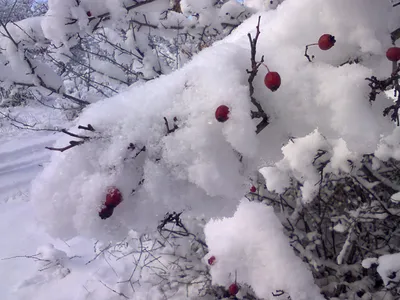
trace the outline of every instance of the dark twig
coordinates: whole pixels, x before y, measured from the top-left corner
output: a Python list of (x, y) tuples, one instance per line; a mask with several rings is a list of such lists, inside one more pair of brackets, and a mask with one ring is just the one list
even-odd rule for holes
[(304, 56), (308, 59), (309, 62), (313, 62), (311, 61), (313, 60), (315, 56), (313, 54), (310, 59), (310, 56), (308, 54), (308, 50), (310, 46), (314, 46), (319, 44), (317, 43), (312, 43), (314, 44), (310, 44), (306, 45), (305, 50)]
[(63, 129), (60, 131), (66, 134), (76, 138), (80, 138), (84, 140), (87, 140), (91, 138), (87, 136), (78, 135), (70, 132), (65, 129)]
[(262, 56), (260, 62), (256, 62), (256, 49), (257, 43), (260, 33), (260, 21), (261, 17), (260, 15), (256, 28), (256, 34), (253, 40), (250, 33), (248, 34), (251, 50), (251, 70), (246, 70), (249, 75), (248, 81), (249, 85), (249, 91), (250, 97), (252, 104), (257, 107), (257, 111), (251, 111), (251, 115), (252, 119), (257, 118), (262, 118), (261, 122), (257, 125), (256, 132), (257, 134), (261, 132), (269, 123), (269, 119), (267, 115), (263, 109), (261, 105), (255, 98), (253, 95), (254, 93), (254, 89), (253, 82), (258, 72), (258, 69), (264, 61), (264, 56)]
[(80, 145), (84, 143), (83, 141), (69, 141), (70, 145), (60, 148), (48, 147), (44, 147), (49, 150), (50, 150), (63, 152), (76, 146)]
[[(91, 137), (87, 136), (80, 135), (76, 134), (70, 132), (65, 129), (62, 129), (61, 132), (70, 136), (81, 139), (81, 141), (70, 141), (68, 146), (63, 147), (59, 148), (51, 147), (44, 147), (49, 150), (50, 150), (63, 152), (76, 146), (82, 145), (83, 144), (91, 139)], [(87, 127), (83, 126), (79, 126), (78, 128), (94, 132), (95, 130), (92, 125), (88, 124), (88, 126)]]
[(169, 126), (168, 119), (167, 121), (166, 117), (164, 117), (165, 124), (167, 129), (167, 133), (165, 134), (167, 135), (174, 132), (174, 131), (178, 129), (178, 127), (176, 123), (175, 123), (177, 120), (177, 119), (175, 116), (173, 120), (174, 122), (174, 123), (172, 130)]
[[(162, 220), (157, 228), (161, 235), (162, 231), (170, 233), (180, 236), (191, 236), (200, 244), (205, 248), (207, 248), (208, 247), (206, 243), (199, 238), (194, 234), (188, 231), (184, 224), (182, 222), (181, 218), (182, 212), (178, 213), (174, 212), (172, 213), (168, 213), (166, 214), (164, 219)], [(170, 229), (166, 228), (167, 223), (168, 224), (173, 224), (176, 226), (182, 230), (180, 230)]]
[(79, 129), (87, 130), (90, 131), (95, 132), (95, 130), (92, 126), (91, 124), (86, 125), (88, 126), (83, 126), (79, 125), (78, 128)]
[(376, 97), (380, 92), (385, 91), (389, 89), (389, 87), (393, 85), (395, 80), (399, 79), (400, 77), (399, 75), (393, 75), (383, 80), (378, 80), (375, 76), (371, 76), (371, 78), (365, 78), (365, 80), (369, 81), (369, 87), (371, 87), (371, 91), (369, 96), (369, 100), (371, 101), (375, 101)]
[[(390, 114), (391, 119), (392, 121), (397, 123), (397, 126), (400, 126), (399, 114), (400, 106), (400, 95), (398, 95), (398, 99), (395, 102), (395, 104), (385, 108), (383, 112), (383, 116), (386, 116)], [(393, 111), (391, 114), (389, 113), (392, 111)]]

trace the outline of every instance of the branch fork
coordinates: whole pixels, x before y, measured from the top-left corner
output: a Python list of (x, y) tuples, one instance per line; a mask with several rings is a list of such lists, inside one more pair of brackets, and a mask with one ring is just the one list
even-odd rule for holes
[[(53, 147), (44, 147), (49, 150), (63, 152), (72, 148), (83, 144), (87, 141), (91, 139), (91, 137), (82, 135), (75, 134), (70, 132), (65, 129), (62, 129), (61, 132), (70, 136), (81, 139), (77, 141), (75, 140), (70, 141), (68, 146), (63, 147), (59, 148)], [(92, 125), (88, 124), (87, 126), (80, 126), (77, 128), (89, 131), (94, 132), (95, 130)]]

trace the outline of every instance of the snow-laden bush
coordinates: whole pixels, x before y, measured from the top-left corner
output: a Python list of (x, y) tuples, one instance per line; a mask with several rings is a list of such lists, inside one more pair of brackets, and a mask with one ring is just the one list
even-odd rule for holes
[[(380, 299), (387, 288), (380, 283), (376, 272), (364, 270), (361, 262), (366, 258), (374, 258), (397, 251), (398, 208), (389, 199), (399, 190), (397, 165), (398, 129), (396, 125), (398, 106), (384, 91), (397, 84), (398, 68), (384, 57), (387, 49), (392, 46), (393, 32), (399, 27), (398, 10), (388, 1), (362, 0), (345, 1), (307, 0), (285, 0), (274, 10), (259, 13), (261, 20), (257, 31), (258, 15), (251, 17), (220, 42), (205, 48), (178, 70), (145, 83), (136, 83), (114, 97), (99, 101), (85, 109), (73, 128), (52, 148), (55, 152), (50, 163), (33, 183), (32, 196), (40, 220), (52, 235), (67, 239), (79, 234), (117, 242), (131, 231), (150, 232), (166, 212), (174, 211), (213, 220), (206, 226), (206, 240), (217, 261), (211, 272), (213, 283), (225, 286), (234, 281), (251, 285), (257, 297), (271, 297), (272, 289), (283, 290), (281, 296), (290, 295), (291, 299), (322, 299), (312, 281), (311, 272), (322, 292), (332, 299)], [(61, 18), (74, 16), (76, 30), (58, 23), (60, 30), (44, 34), (66, 51), (74, 33), (91, 25), (80, 21), (86, 13), (81, 7), (63, 11), (62, 5), (72, 7), (74, 1), (54, 2), (51, 10)], [(98, 214), (103, 208), (109, 186), (117, 186), (124, 198), (109, 218), (101, 219)], [(210, 16), (203, 11), (211, 1), (181, 1), (182, 12), (197, 17), (200, 25)], [(305, 46), (316, 42), (323, 33), (333, 34), (337, 42), (328, 52), (312, 46), (308, 50), (312, 63), (304, 55)], [(260, 63), (262, 56), (269, 70), (279, 72), (283, 82), (277, 91), (272, 92), (263, 85), (267, 69)], [(238, 203), (253, 183), (259, 188), (250, 198), (274, 207), (276, 214), (261, 204)], [(227, 104), (230, 111), (227, 122), (218, 122), (215, 117), (216, 107)], [(120, 6), (113, 8), (103, 21), (111, 23), (123, 14)], [(278, 194), (262, 191), (258, 170), (264, 175), (267, 187)], [(282, 232), (286, 234), (299, 258), (293, 255)], [(258, 278), (263, 275), (272, 282), (264, 285)], [(295, 282), (285, 282), (299, 273)], [(383, 282), (389, 284), (386, 273)], [(309, 264), (307, 269), (300, 258)]]
[[(324, 147), (324, 139), (332, 140), (332, 170), (346, 170), (347, 160), (376, 150), (382, 136), (390, 135), (396, 126), (381, 112), (393, 102), (382, 92), (372, 104), (367, 100), (370, 89), (365, 78), (373, 75), (382, 76), (390, 74), (392, 65), (384, 56), (385, 50), (390, 44), (391, 21), (395, 21), (390, 6), (372, 1), (358, 3), (314, 1), (312, 5), (307, 2), (286, 1), (276, 10), (263, 13), (260, 24), (261, 32), (257, 47), (258, 59), (265, 54), (265, 62), (271, 70), (279, 71), (282, 78), (282, 87), (273, 93), (265, 88), (262, 80), (267, 71), (260, 68), (254, 83), (255, 91), (254, 95), (268, 113), (270, 124), (259, 135), (255, 133), (255, 120), (251, 119), (250, 111), (256, 109), (249, 100), (248, 73), (250, 53), (247, 32), (254, 34), (257, 17), (249, 19), (226, 39), (195, 56), (191, 62), (176, 72), (145, 84), (135, 85), (114, 98), (96, 103), (84, 111), (77, 124), (94, 126), (95, 132), (80, 131), (90, 139), (78, 147), (54, 155), (52, 164), (38, 178), (33, 189), (33, 196), (43, 220), (54, 234), (69, 237), (78, 233), (115, 234), (129, 228), (152, 226), (154, 215), (162, 215), (167, 209), (188, 210), (193, 214), (204, 214), (208, 217), (221, 216), (234, 210), (242, 194), (248, 189), (249, 180), (261, 166), (272, 166), (281, 159), (281, 147), (292, 137), (304, 137), (318, 128), (318, 133), (308, 141), (284, 147), (283, 153), (291, 158), (285, 164), (297, 174), (300, 168), (300, 179), (312, 197), (312, 186), (318, 178), (308, 163), (314, 151)], [(108, 185), (118, 185), (125, 197), (120, 209), (115, 209), (115, 218), (103, 221), (98, 218), (96, 213), (101, 205)], [(303, 57), (304, 45), (313, 42), (324, 32), (333, 32), (338, 42), (329, 52), (312, 49), (315, 58), (312, 64)], [(222, 104), (228, 105), (231, 112), (227, 123), (218, 123), (214, 117), (215, 108)], [(361, 63), (340, 65), (349, 59), (360, 57)], [(165, 122), (173, 129), (174, 122), (179, 128), (168, 134)], [(67, 136), (56, 144), (63, 147), (71, 138)], [(305, 8), (301, 18), (297, 18), (298, 10)], [(131, 142), (136, 149), (128, 149)]]

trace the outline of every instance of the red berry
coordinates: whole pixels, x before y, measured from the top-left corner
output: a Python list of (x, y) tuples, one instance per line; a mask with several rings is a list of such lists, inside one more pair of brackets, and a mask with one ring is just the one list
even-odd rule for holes
[(224, 122), (228, 120), (229, 119), (228, 115), (230, 111), (229, 112), (229, 108), (225, 105), (221, 105), (216, 109), (215, 114), (215, 118), (220, 122)]
[(264, 80), (264, 82), (267, 88), (274, 92), (275, 91), (279, 88), (281, 84), (281, 80), (280, 75), (276, 72), (268, 72), (265, 77)]
[(86, 13), (88, 17), (91, 17), (92, 15), (93, 14), (89, 11), (86, 12), (88, 13)]
[(216, 260), (215, 256), (211, 256), (208, 260), (208, 264), (211, 265), (213, 265), (214, 264)]
[(239, 291), (239, 288), (237, 284), (235, 283), (234, 283), (230, 285), (228, 290), (230, 295), (232, 296), (236, 295)]
[(254, 186), (253, 185), (250, 189), (250, 192), (255, 193), (257, 190), (258, 189)]
[(114, 207), (107, 206), (103, 208), (99, 213), (100, 218), (102, 219), (106, 219), (112, 216), (114, 208)]
[(386, 55), (387, 59), (391, 61), (396, 62), (400, 60), (400, 48), (398, 47), (392, 47), (387, 50)]
[(336, 41), (334, 36), (333, 36), (329, 34), (324, 34), (319, 38), (318, 45), (321, 50), (328, 50), (333, 47)]
[(115, 187), (109, 187), (107, 193), (106, 197), (105, 206), (114, 208), (121, 203), (123, 199), (122, 196), (121, 192)]

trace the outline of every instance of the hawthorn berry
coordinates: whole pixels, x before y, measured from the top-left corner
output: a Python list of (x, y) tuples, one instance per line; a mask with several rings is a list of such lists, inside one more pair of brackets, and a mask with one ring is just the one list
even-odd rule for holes
[(93, 14), (89, 11), (86, 12), (86, 13), (88, 17), (91, 17), (92, 15)]
[(280, 87), (281, 83), (281, 79), (279, 73), (275, 72), (271, 72), (269, 71), (266, 75), (264, 79), (264, 82), (267, 88), (268, 88), (273, 92), (277, 90)]
[(112, 186), (108, 188), (106, 197), (105, 206), (108, 207), (114, 208), (120, 204), (122, 202), (123, 198), (121, 193), (118, 188)]
[(229, 108), (225, 105), (221, 105), (216, 109), (215, 114), (215, 118), (220, 122), (224, 122), (228, 120), (229, 118), (228, 114), (230, 113)]
[(235, 296), (239, 291), (239, 287), (238, 286), (236, 283), (233, 283), (229, 286), (228, 291), (231, 296)]
[(107, 206), (103, 208), (102, 209), (99, 213), (100, 218), (102, 219), (106, 219), (112, 216), (114, 209), (114, 207), (108, 206)]
[(392, 47), (387, 50), (386, 55), (387, 59), (393, 62), (396, 62), (400, 60), (400, 48), (398, 47)]
[(250, 189), (251, 194), (252, 193), (255, 193), (257, 190), (258, 189), (254, 186), (253, 185)]
[(208, 260), (208, 264), (211, 265), (213, 265), (215, 263), (216, 259), (216, 257), (215, 256), (211, 256)]
[(333, 47), (336, 41), (334, 36), (333, 36), (329, 34), (324, 34), (319, 38), (318, 45), (321, 50), (328, 50)]

